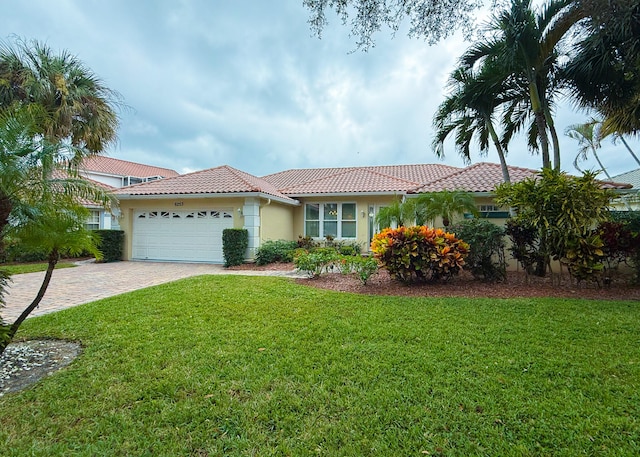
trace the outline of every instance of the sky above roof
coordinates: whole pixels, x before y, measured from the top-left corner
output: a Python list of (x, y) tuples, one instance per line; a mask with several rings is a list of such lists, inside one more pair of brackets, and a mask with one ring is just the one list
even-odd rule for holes
[[(226, 165), (260, 176), (294, 168), (334, 167), (430, 163), (464, 166), (451, 143), (445, 145), (446, 160), (440, 161), (431, 149), (433, 115), (446, 94), (446, 79), (469, 44), (458, 34), (433, 47), (418, 39), (408, 39), (402, 30), (393, 37), (386, 30), (376, 35), (377, 46), (367, 52), (355, 51), (355, 41), (336, 17), (329, 16), (330, 24), (320, 40), (312, 34), (307, 24), (308, 14), (301, 0), (270, 2), (255, 0), (212, 2), (205, 0), (54, 0), (33, 0), (4, 7), (0, 22), (3, 41), (15, 36), (46, 42), (53, 50), (65, 50), (77, 56), (111, 88), (121, 93), (127, 106), (120, 114), (119, 143), (106, 152), (112, 157), (174, 169), (181, 173)], [(587, 121), (587, 113), (573, 111), (569, 101), (562, 101), (555, 120), (560, 135), (563, 169), (572, 173), (578, 143), (562, 134), (568, 125)], [(614, 145), (607, 139), (599, 155), (611, 175), (639, 168), (620, 142)], [(527, 152), (524, 138), (518, 138), (509, 149), (508, 165), (539, 169), (542, 159)], [(481, 158), (475, 149), (472, 162), (499, 162), (494, 149)], [(592, 159), (582, 164), (583, 169), (597, 169), (597, 163)], [(630, 146), (640, 154), (640, 140), (630, 139)]]

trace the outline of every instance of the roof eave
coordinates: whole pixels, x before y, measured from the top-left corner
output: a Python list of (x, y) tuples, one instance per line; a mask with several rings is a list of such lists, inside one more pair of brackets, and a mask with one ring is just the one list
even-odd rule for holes
[(402, 190), (403, 191), (397, 191), (371, 192), (331, 192), (323, 193), (325, 192), (307, 193), (293, 193), (287, 195), (292, 198), (301, 198), (324, 197), (347, 197), (370, 196), (387, 196), (406, 195), (408, 191)]
[(134, 200), (138, 199), (145, 200), (150, 200), (173, 199), (178, 198), (183, 199), (216, 198), (245, 198), (256, 197), (270, 200), (293, 206), (297, 206), (301, 203), (291, 198), (284, 198), (267, 193), (261, 192), (227, 192), (225, 193), (183, 193), (161, 194), (125, 194), (115, 193), (115, 194), (119, 200)]

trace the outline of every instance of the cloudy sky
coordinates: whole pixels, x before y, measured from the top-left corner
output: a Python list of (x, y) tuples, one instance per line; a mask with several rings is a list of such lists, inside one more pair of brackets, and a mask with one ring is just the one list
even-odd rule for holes
[[(399, 34), (393, 37), (385, 31), (377, 35), (377, 46), (368, 52), (354, 51), (355, 40), (349, 37), (347, 28), (333, 17), (321, 40), (312, 35), (307, 23), (308, 13), (300, 0), (275, 1), (253, 0), (214, 1), (200, 0), (34, 0), (19, 2), (3, 0), (0, 35), (4, 42), (14, 36), (46, 42), (53, 50), (66, 50), (83, 60), (107, 85), (121, 94), (128, 108), (122, 111), (118, 145), (107, 152), (112, 157), (176, 169), (182, 173), (226, 164), (258, 176), (292, 168), (421, 163), (440, 162), (431, 149), (433, 114), (444, 98), (447, 76), (468, 44), (458, 35), (430, 48), (425, 42)], [(620, 143), (616, 146), (606, 143), (600, 154), (611, 175), (638, 168)], [(522, 139), (509, 147), (508, 164), (539, 169), (541, 158), (529, 154)], [(586, 121), (586, 114), (573, 111), (568, 102), (559, 109), (556, 122), (560, 133), (570, 124)], [(572, 163), (578, 143), (562, 135), (563, 169), (575, 173)], [(452, 146), (448, 144), (444, 164), (464, 166)], [(498, 161), (494, 150), (486, 157), (473, 156), (473, 161)], [(640, 142), (634, 140), (630, 145), (640, 153)], [(583, 167), (594, 168), (598, 165), (591, 159)]]

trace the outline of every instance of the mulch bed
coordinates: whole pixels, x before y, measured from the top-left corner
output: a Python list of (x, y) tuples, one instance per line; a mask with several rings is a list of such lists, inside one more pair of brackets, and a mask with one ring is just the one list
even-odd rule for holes
[[(596, 284), (586, 283), (576, 284), (566, 272), (558, 284), (558, 280), (552, 281), (551, 277), (528, 276), (521, 272), (508, 272), (506, 282), (490, 283), (475, 279), (470, 273), (464, 272), (447, 282), (424, 284), (405, 284), (395, 280), (383, 269), (377, 274), (372, 276), (365, 286), (353, 275), (343, 275), (339, 273), (328, 273), (314, 279), (296, 279), (297, 283), (323, 289), (372, 295), (414, 296), (419, 297), (477, 297), (500, 298), (536, 297), (573, 298), (613, 300), (640, 300), (640, 286), (631, 284), (619, 279), (607, 287), (598, 288)], [(296, 267), (292, 264), (275, 263), (263, 266), (248, 264), (230, 268), (230, 270), (276, 270), (289, 271)]]

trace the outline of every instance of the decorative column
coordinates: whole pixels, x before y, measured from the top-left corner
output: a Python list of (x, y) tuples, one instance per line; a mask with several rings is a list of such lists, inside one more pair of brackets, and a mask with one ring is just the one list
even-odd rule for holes
[(244, 224), (243, 228), (247, 230), (249, 235), (249, 242), (247, 251), (245, 255), (246, 259), (255, 259), (256, 250), (260, 245), (260, 202), (259, 198), (246, 198), (242, 209), (242, 213), (244, 217)]

